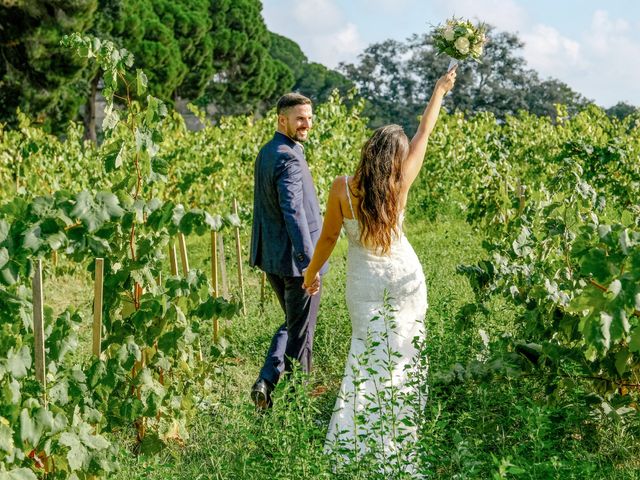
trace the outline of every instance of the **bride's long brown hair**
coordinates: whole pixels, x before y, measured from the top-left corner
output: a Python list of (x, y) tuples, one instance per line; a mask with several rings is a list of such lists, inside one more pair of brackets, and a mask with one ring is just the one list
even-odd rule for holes
[(357, 209), (360, 232), (360, 240), (363, 245), (377, 249), (383, 254), (388, 254), (394, 235), (398, 234), (399, 199), (402, 183), (402, 165), (408, 153), (409, 146), (408, 139), (400, 125), (387, 125), (377, 129), (364, 145), (361, 154), (361, 159), (354, 176), (359, 202)]

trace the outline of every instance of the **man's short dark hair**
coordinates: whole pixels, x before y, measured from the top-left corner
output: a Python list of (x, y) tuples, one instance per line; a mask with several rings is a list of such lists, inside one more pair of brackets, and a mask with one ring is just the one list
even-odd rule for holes
[(292, 107), (299, 105), (311, 105), (312, 101), (307, 97), (301, 94), (297, 93), (287, 93), (279, 98), (276, 106), (277, 114), (283, 113), (286, 110)]

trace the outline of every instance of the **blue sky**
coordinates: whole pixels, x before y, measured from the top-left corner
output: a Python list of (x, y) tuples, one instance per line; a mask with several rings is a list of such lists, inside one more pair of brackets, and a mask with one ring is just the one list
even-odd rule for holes
[(437, 24), (453, 15), (477, 19), (493, 24), (500, 30), (515, 32), (525, 43), (525, 48), (520, 53), (543, 78), (556, 77), (601, 106), (608, 107), (621, 100), (640, 106), (640, 0), (392, 0), (263, 0), (263, 13), (268, 29), (294, 39), (310, 59), (334, 68), (340, 61), (353, 62), (367, 45), (390, 38), (404, 40), (412, 34), (430, 30), (430, 25)]

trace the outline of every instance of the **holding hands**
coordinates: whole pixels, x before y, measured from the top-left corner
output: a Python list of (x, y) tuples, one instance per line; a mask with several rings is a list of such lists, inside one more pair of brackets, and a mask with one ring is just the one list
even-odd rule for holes
[(315, 295), (319, 292), (320, 286), (320, 276), (317, 272), (313, 278), (310, 274), (308, 269), (303, 270), (304, 278), (302, 288), (306, 290), (307, 294), (311, 296)]

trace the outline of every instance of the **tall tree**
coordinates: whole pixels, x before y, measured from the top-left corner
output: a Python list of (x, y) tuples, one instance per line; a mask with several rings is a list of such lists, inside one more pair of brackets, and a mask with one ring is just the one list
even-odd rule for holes
[(36, 2), (5, 2), (0, 9), (0, 120), (12, 124), (16, 121), (16, 108), (20, 109), (35, 117), (50, 129), (61, 129), (69, 119), (74, 118), (82, 98), (77, 95), (78, 84), (86, 63), (61, 46), (60, 41), (65, 34), (87, 31), (92, 24), (97, 6), (97, 0), (43, 0)]
[(286, 37), (273, 32), (269, 32), (270, 40), (270, 46), (269, 51), (271, 56), (275, 59), (279, 60), (287, 66), (291, 70), (296, 81), (303, 76), (305, 66), (308, 62), (308, 59), (298, 44), (292, 40)]
[(270, 37), (261, 13), (262, 6), (260, 0), (217, 0), (211, 3), (210, 12), (213, 25), (211, 32), (214, 46), (214, 75), (201, 102), (206, 103), (212, 102), (220, 113), (229, 114), (244, 112), (253, 108), (259, 108), (261, 104), (293, 86), (294, 79), (290, 69), (280, 61), (276, 60), (269, 55)]
[[(184, 90), (190, 93), (201, 94), (205, 82), (211, 77), (211, 40), (208, 36), (210, 25), (208, 14), (208, 3), (204, 0), (100, 0), (99, 9), (91, 33), (100, 38), (108, 38), (133, 53), (136, 67), (144, 70), (149, 80), (149, 93), (166, 101), (172, 102), (179, 87), (186, 81), (191, 68), (191, 75)], [(96, 67), (90, 74), (86, 95), (87, 100), (84, 111), (85, 137), (96, 141), (95, 110), (95, 103), (101, 72)], [(207, 78), (198, 79), (198, 72)]]
[[(554, 103), (566, 103), (570, 112), (577, 111), (589, 102), (561, 82), (553, 79), (541, 81), (536, 72), (527, 68), (524, 58), (518, 52), (525, 46), (515, 34), (491, 30), (481, 63), (465, 62), (459, 65), (456, 86), (453, 93), (445, 98), (445, 107), (468, 112), (489, 111), (501, 119), (522, 109), (543, 115), (555, 113)], [(358, 64), (342, 64), (341, 69), (357, 86), (361, 94), (367, 101), (365, 112), (370, 118), (373, 127), (394, 122), (403, 124), (407, 131), (412, 131), (417, 124), (417, 120), (438, 78), (447, 70), (448, 58), (437, 54), (430, 35), (413, 35), (405, 42), (391, 40), (371, 45), (360, 55)]]
[[(89, 33), (99, 38), (108, 39), (133, 53), (136, 67), (144, 70), (149, 80), (149, 90), (152, 95), (165, 99), (169, 99), (186, 74), (186, 69), (182, 61), (180, 49), (170, 28), (163, 24), (156, 12), (154, 0), (99, 0), (99, 8), (93, 25)], [(86, 138), (96, 141), (95, 115), (96, 111), (96, 97), (102, 72), (95, 65), (87, 75), (88, 80), (81, 92), (86, 101), (83, 114)]]
[(531, 72), (527, 69), (525, 59), (517, 53), (524, 47), (524, 43), (514, 34), (489, 30), (490, 39), (485, 48), (481, 63), (465, 63), (461, 65), (464, 81), (453, 96), (454, 108), (467, 111), (489, 111), (499, 118), (503, 118), (509, 114), (515, 114), (520, 110), (527, 109), (526, 93), (530, 83)]
[[(86, 83), (79, 91), (79, 95), (83, 96), (85, 99), (82, 115), (85, 133), (85, 138), (95, 143), (97, 142), (96, 127), (96, 98), (101, 77), (101, 71), (96, 62), (90, 62), (85, 73)], [(117, 41), (112, 32), (122, 17), (123, 7), (123, 0), (98, 0), (98, 8), (93, 25), (88, 33), (102, 39)]]
[(630, 115), (640, 111), (640, 109), (626, 102), (621, 101), (606, 110), (607, 115), (611, 117), (615, 117), (621, 120), (625, 118)]
[(297, 79), (293, 89), (311, 98), (316, 102), (321, 103), (327, 100), (334, 90), (338, 90), (341, 96), (345, 96), (348, 92), (354, 88), (354, 84), (342, 74), (323, 65), (315, 62), (305, 64), (302, 76)]
[(173, 31), (173, 35), (179, 48), (182, 62), (186, 68), (186, 72), (182, 77), (175, 93), (183, 97), (194, 99), (202, 95), (206, 85), (212, 78), (214, 71), (214, 62), (213, 55), (214, 45), (212, 36), (210, 35), (213, 25), (209, 12), (210, 0), (154, 0), (155, 11), (162, 23)]
[(123, 9), (120, 19), (113, 26), (112, 35), (120, 40), (121, 44), (135, 56), (135, 67), (144, 69), (149, 81), (149, 89), (151, 94), (164, 100), (171, 100), (175, 91), (182, 82), (187, 73), (187, 69), (183, 61), (179, 43), (176, 39), (172, 27), (164, 23), (160, 15), (162, 11), (160, 7), (162, 0), (128, 0), (123, 2)]
[(566, 84), (556, 79), (551, 79), (540, 81), (536, 72), (531, 72), (529, 86), (526, 95), (527, 108), (530, 112), (540, 116), (548, 116), (555, 119), (557, 112), (555, 106), (557, 104), (566, 104), (569, 115), (574, 115), (591, 103), (594, 103), (587, 99), (582, 95), (574, 91)]
[(370, 45), (359, 57), (359, 65), (342, 64), (341, 68), (349, 79), (353, 81), (358, 88), (360, 95), (367, 100), (364, 113), (370, 120), (372, 126), (376, 127), (388, 123), (400, 123), (406, 128), (415, 123), (411, 117), (418, 116), (417, 103), (421, 96), (416, 92), (418, 79), (408, 71), (408, 65), (402, 58), (406, 56), (410, 46), (404, 43), (394, 40), (388, 40)]
[(309, 62), (297, 43), (283, 36), (270, 32), (271, 41), (270, 52), (271, 56), (285, 64), (292, 71), (294, 78), (294, 83), (292, 90), (304, 94), (316, 102), (325, 102), (336, 88), (343, 96), (354, 87), (353, 83), (342, 74), (319, 63)]

